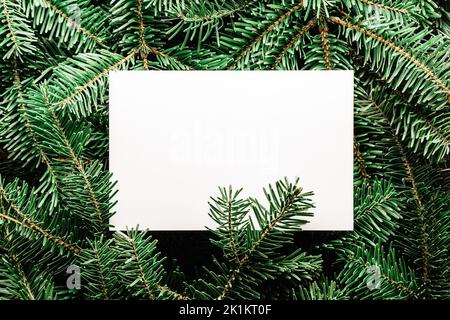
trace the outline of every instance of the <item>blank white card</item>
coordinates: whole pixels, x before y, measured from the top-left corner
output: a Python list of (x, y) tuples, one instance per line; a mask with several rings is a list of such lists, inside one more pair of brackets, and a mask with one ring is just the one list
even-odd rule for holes
[(219, 196), (218, 186), (231, 186), (244, 189), (242, 195), (256, 197), (266, 204), (262, 190), (267, 185), (285, 177), (293, 181), (298, 176), (304, 191), (314, 191), (314, 215), (303, 230), (353, 230), (353, 71), (187, 71), (117, 71), (110, 73), (110, 169), (118, 183), (116, 215), (110, 220), (117, 230), (138, 226), (142, 229), (159, 230), (203, 230), (214, 225), (208, 214), (210, 196)]

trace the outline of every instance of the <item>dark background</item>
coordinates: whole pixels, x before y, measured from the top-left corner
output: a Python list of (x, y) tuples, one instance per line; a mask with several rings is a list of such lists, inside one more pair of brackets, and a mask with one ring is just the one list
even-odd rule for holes
[[(203, 273), (202, 266), (211, 266), (212, 260), (212, 256), (221, 257), (221, 251), (210, 243), (209, 239), (212, 237), (212, 233), (208, 231), (153, 231), (148, 233), (154, 238), (158, 240), (158, 249), (168, 258), (167, 263), (170, 266), (174, 259), (188, 279), (195, 279), (200, 277)], [(322, 254), (324, 275), (329, 275), (333, 274), (333, 266), (331, 262), (336, 260), (336, 256), (334, 252), (324, 249), (322, 245), (342, 236), (347, 232), (327, 231), (300, 231), (295, 233), (293, 245), (285, 247), (285, 252), (288, 253), (295, 249), (300, 248), (311, 254)]]

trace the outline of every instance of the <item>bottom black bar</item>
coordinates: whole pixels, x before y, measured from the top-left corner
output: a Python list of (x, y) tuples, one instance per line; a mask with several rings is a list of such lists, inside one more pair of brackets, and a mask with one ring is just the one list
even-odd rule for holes
[(316, 319), (321, 319), (321, 316), (330, 316), (335, 317), (341, 315), (347, 318), (353, 315), (365, 316), (369, 314), (384, 314), (389, 310), (397, 310), (405, 317), (405, 311), (413, 313), (433, 310), (433, 314), (438, 312), (437, 307), (449, 307), (448, 302), (438, 301), (350, 301), (248, 301), (244, 302), (238, 301), (126, 301), (6, 301), (0, 302), (0, 308), (3, 313), (8, 309), (17, 316), (22, 313), (39, 312), (47, 317), (49, 315), (60, 315), (69, 313), (73, 317), (85, 317), (97, 313), (104, 319), (111, 317), (116, 320), (121, 317), (128, 320), (132, 317), (138, 316), (143, 319), (156, 319), (173, 320), (194, 319), (198, 320), (207, 319), (231, 320), (252, 319), (304, 319), (311, 314)]

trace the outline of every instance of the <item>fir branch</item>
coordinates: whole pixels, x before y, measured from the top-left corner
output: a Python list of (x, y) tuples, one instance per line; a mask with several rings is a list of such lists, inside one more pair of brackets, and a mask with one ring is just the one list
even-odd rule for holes
[(104, 273), (100, 259), (97, 251), (94, 251), (95, 258), (95, 262), (97, 267), (98, 273), (98, 277), (100, 280), (102, 292), (102, 295), (105, 300), (109, 300), (109, 296), (108, 291), (106, 284)]
[(376, 2), (371, 0), (357, 0), (368, 5), (371, 5), (382, 9), (389, 10), (394, 12), (403, 14), (407, 15), (411, 13), (406, 9), (402, 8), (397, 8), (381, 3)]
[(348, 299), (344, 291), (340, 289), (337, 285), (335, 281), (329, 279), (324, 277), (317, 281), (311, 282), (308, 287), (301, 286), (298, 288), (292, 290), (293, 300), (344, 300)]
[(281, 62), (283, 58), (294, 45), (312, 28), (316, 25), (316, 19), (310, 19), (304, 27), (300, 29), (300, 30), (289, 42), (277, 56), (271, 68), (273, 70), (275, 70)]
[[(27, 144), (30, 143), (33, 147), (37, 149), (40, 158), (47, 168), (47, 172), (50, 176), (50, 191), (41, 187), (40, 192), (45, 195), (45, 199), (51, 193), (52, 199), (50, 209), (52, 211), (56, 207), (58, 199), (58, 194), (60, 190), (60, 187), (58, 183), (56, 171), (51, 162), (49, 157), (44, 150), (43, 146), (38, 141), (36, 132), (34, 131), (30, 121), (27, 117), (24, 117), (23, 112), (27, 110), (27, 106), (23, 103), (24, 99), (24, 90), (20, 76), (16, 56), (13, 56), (14, 85), (13, 88), (17, 94), (17, 99), (12, 103), (18, 104), (17, 110), (11, 110), (11, 112), (15, 112), (19, 111), (19, 120), (23, 121), (24, 123), (25, 130), (31, 138), (31, 140), (22, 142), (25, 145), (15, 146), (18, 150), (17, 154), (13, 154), (13, 158), (18, 158), (22, 152), (28, 152), (27, 148)], [(18, 120), (17, 123), (13, 122), (11, 126), (17, 126), (17, 130), (20, 130), (20, 123)], [(15, 128), (8, 127), (9, 130), (14, 130)]]
[(430, 120), (425, 117), (421, 114), (419, 113), (418, 115), (419, 119), (423, 121), (426, 125), (436, 136), (442, 143), (447, 151), (445, 152), (446, 156), (450, 151), (450, 142), (448, 139), (441, 130), (439, 130), (436, 126), (432, 124)]
[[(238, 198), (242, 188), (235, 192), (231, 189), (220, 188), (221, 196), (210, 203), (210, 215), (218, 225), (217, 229), (212, 231), (220, 240), (211, 239), (212, 243), (221, 247), (227, 263), (221, 263), (217, 259), (213, 260), (215, 271), (205, 268), (211, 280), (207, 281), (203, 280), (196, 281), (190, 288), (193, 292), (194, 298), (222, 300), (226, 298), (248, 299), (250, 297), (261, 298), (261, 293), (253, 289), (252, 285), (259, 286), (268, 280), (285, 279), (292, 281), (312, 280), (320, 269), (322, 259), (318, 256), (308, 255), (300, 249), (294, 251), (289, 254), (279, 252), (285, 245), (293, 241), (293, 231), (300, 230), (300, 226), (308, 222), (303, 218), (313, 216), (309, 209), (314, 207), (311, 200), (312, 193), (303, 191), (298, 185), (298, 179), (292, 184), (285, 178), (263, 190), (270, 207), (265, 209), (256, 199), (250, 198), (242, 199)], [(238, 262), (233, 257), (233, 251), (228, 230), (229, 212), (229, 203), (231, 203), (233, 238), (239, 258)], [(256, 219), (258, 226), (253, 223), (250, 208)]]
[(328, 18), (330, 14), (330, 12), (336, 9), (338, 1), (334, 0), (307, 0), (309, 1), (305, 2), (305, 7), (306, 11), (305, 13), (306, 17), (314, 16), (317, 18), (321, 17), (325, 17)]
[(0, 256), (0, 300), (10, 299), (11, 300), (53, 300), (59, 298), (59, 296), (55, 289), (51, 273), (47, 270), (38, 268), (36, 265), (30, 266), (26, 260), (22, 259), (17, 255), (13, 253), (8, 249), (4, 254)]
[(445, 137), (444, 133), (431, 123), (429, 119), (426, 118), (426, 117), (419, 113), (418, 115), (421, 120), (425, 123), (430, 130), (436, 134), (436, 135), (442, 142), (446, 147), (446, 148), (450, 150), (450, 142), (446, 136)]
[(422, 108), (416, 103), (409, 101), (405, 94), (397, 89), (389, 87), (387, 81), (383, 80), (381, 74), (370, 72), (374, 77), (372, 81), (376, 84), (372, 95), (376, 94), (378, 100), (382, 101), (389, 111), (390, 121), (397, 134), (406, 145), (414, 152), (422, 152), (424, 157), (434, 162), (438, 163), (445, 159), (450, 151), (449, 138), (450, 140), (450, 123), (448, 113), (436, 110), (428, 111)]
[(154, 47), (150, 47), (149, 49), (149, 53), (151, 53), (158, 57), (162, 57), (174, 62), (188, 70), (194, 70), (195, 68), (189, 65), (173, 56)]
[(67, 137), (62, 126), (57, 117), (54, 110), (50, 106), (47, 95), (45, 89), (43, 89), (43, 95), (44, 101), (46, 106), (48, 106), (48, 110), (53, 120), (57, 127), (65, 145), (69, 151), (72, 161), (82, 177), (84, 181), (88, 191), (91, 202), (97, 215), (98, 220), (101, 233), (104, 233), (107, 231), (98, 200), (93, 189), (91, 182), (90, 182), (82, 163), (78, 158)]
[(88, 247), (83, 248), (83, 253), (80, 257), (80, 263), (83, 267), (83, 271), (81, 275), (83, 277), (82, 281), (86, 284), (86, 292), (88, 297), (94, 299), (101, 299), (108, 300), (113, 298), (114, 292), (118, 289), (116, 284), (117, 280), (113, 277), (114, 264), (117, 257), (115, 252), (111, 247), (112, 240), (107, 240), (103, 236), (93, 241), (88, 241)]
[(370, 183), (370, 176), (367, 172), (367, 168), (365, 162), (364, 163), (364, 158), (360, 150), (359, 144), (356, 139), (357, 138), (354, 138), (353, 145), (353, 149), (356, 162), (357, 163), (359, 172), (362, 177), (366, 182)]
[(328, 32), (328, 28), (325, 26), (321, 26), (320, 29), (321, 44), (325, 61), (325, 65), (326, 69), (331, 70), (333, 69), (333, 65), (331, 59), (331, 55), (329, 43)]
[[(32, 221), (15, 206), (11, 205), (13, 209), (23, 220), (21, 221), (6, 214), (0, 212), (0, 217), (8, 221), (12, 222), (16, 225), (32, 231), (33, 232), (40, 235), (48, 240), (53, 242), (58, 245), (63, 247), (76, 254), (80, 254), (80, 249), (75, 245), (71, 244), (60, 238), (41, 228), (39, 225)], [(4, 199), (8, 201), (5, 197)]]
[(227, 209), (228, 225), (227, 223), (228, 229), (228, 236), (231, 246), (232, 253), (236, 262), (239, 266), (240, 260), (239, 255), (237, 251), (237, 248), (235, 238), (233, 234), (232, 209), (232, 202), (229, 200), (227, 204)]
[(147, 56), (151, 47), (158, 47), (163, 46), (165, 42), (160, 40), (166, 36), (164, 32), (167, 22), (159, 16), (152, 15), (148, 11), (150, 4), (148, 0), (112, 0), (110, 8), (110, 23), (113, 28), (112, 32), (113, 42), (111, 50), (114, 52), (118, 50), (122, 55), (126, 55), (137, 49), (140, 56), (144, 64), (144, 69), (150, 66), (146, 62)]
[(95, 35), (94, 33), (82, 26), (80, 22), (75, 20), (72, 18), (54, 3), (50, 0), (40, 0), (57, 15), (63, 18), (64, 21), (71, 27), (78, 29), (88, 38), (103, 46), (105, 45), (105, 41), (104, 39), (100, 37)]
[(232, 63), (227, 67), (228, 70), (235, 69), (239, 62), (241, 60), (253, 49), (255, 45), (263, 40), (265, 36), (271, 32), (276, 28), (284, 21), (293, 14), (302, 8), (303, 8), (303, 0), (298, 3), (285, 12), (276, 20), (266, 28), (261, 31), (249, 44), (244, 47), (234, 59)]
[(213, 20), (220, 19), (226, 16), (229, 16), (243, 10), (248, 7), (253, 6), (261, 0), (251, 0), (244, 3), (233, 8), (228, 9), (224, 10), (220, 10), (211, 14), (203, 15), (188, 15), (182, 12), (178, 13), (177, 17), (185, 22), (191, 23), (192, 22), (196, 23), (197, 22), (207, 22)]
[(166, 293), (171, 297), (175, 297), (176, 300), (189, 300), (191, 299), (187, 296), (174, 291), (167, 286), (158, 284), (157, 283), (156, 287), (159, 292), (163, 294)]
[(389, 48), (400, 55), (406, 60), (410, 62), (416, 66), (424, 72), (437, 86), (447, 97), (450, 102), (450, 89), (445, 85), (444, 81), (439, 78), (432, 70), (403, 48), (399, 46), (392, 40), (388, 40), (377, 34), (356, 24), (343, 20), (337, 17), (331, 17), (330, 20), (331, 22), (339, 25), (347, 29), (351, 29), (364, 35), (378, 42), (384, 46)]
[[(404, 97), (402, 93), (395, 89), (390, 89), (385, 92), (393, 95), (394, 97), (398, 97), (407, 109), (405, 112), (401, 106), (393, 108), (393, 113), (391, 122), (397, 122), (397, 131), (398, 133), (402, 123), (403, 132), (414, 132), (416, 127), (418, 127), (416, 135), (411, 134), (409, 139), (408, 139), (410, 147), (414, 147), (415, 142), (424, 139), (428, 144), (436, 146), (429, 148), (426, 143), (425, 145), (424, 155), (430, 157), (438, 150), (439, 146), (438, 142), (440, 143), (441, 151), (437, 156), (438, 161), (442, 160), (450, 151), (450, 137), (447, 137), (450, 133), (447, 129), (450, 124), (446, 119), (447, 114), (440, 112), (430, 113), (426, 115), (420, 109), (413, 105)], [(430, 133), (425, 135), (420, 140), (419, 133), (421, 130), (420, 124), (424, 125), (424, 132)], [(441, 127), (439, 127), (431, 121), (436, 121), (441, 117), (443, 117)], [(401, 122), (402, 118), (410, 115), (411, 119), (407, 123)], [(427, 149), (432, 149), (428, 154)], [(403, 139), (405, 141), (405, 133)], [(396, 115), (398, 113), (398, 118)]]
[[(50, 164), (49, 160), (47, 156), (43, 151), (42, 147), (38, 144), (35, 132), (32, 129), (30, 123), (28, 119), (25, 119), (25, 123), (27, 130), (30, 134), (33, 141), (38, 149), (42, 159), (50, 170), (51, 173), (53, 177), (55, 177), (55, 173)], [(16, 85), (16, 91), (18, 95), (17, 101), (23, 101), (23, 90), (17, 63), (17, 59), (14, 55), (13, 63), (14, 77), (14, 81)], [(27, 109), (26, 108), (25, 104), (21, 103), (20, 102), (19, 109), (23, 110)]]
[(3, 59), (18, 58), (22, 61), (25, 54), (32, 54), (36, 48), (34, 44), (37, 40), (33, 31), (24, 16), (22, 3), (17, 0), (1, 0), (1, 9), (0, 22), (7, 24), (5, 29), (0, 26), (0, 35), (2, 39), (0, 42), (0, 48), (5, 49)]
[[(103, 235), (92, 241), (88, 240), (88, 247), (82, 249), (81, 262), (83, 269), (82, 275), (85, 279), (89, 298), (94, 299), (114, 299), (123, 295), (123, 286), (132, 291), (132, 295), (139, 298), (146, 298), (151, 300), (163, 298), (174, 298), (178, 300), (187, 300), (189, 298), (173, 290), (166, 285), (162, 283), (161, 272), (162, 272), (161, 265), (162, 260), (157, 259), (159, 253), (154, 253), (156, 241), (150, 241), (146, 239), (143, 231), (132, 230), (128, 235), (120, 232), (114, 234), (114, 239), (106, 239)], [(143, 295), (141, 296), (140, 292), (136, 285), (137, 282), (142, 283)]]
[(150, 49), (146, 42), (145, 37), (145, 27), (143, 17), (143, 15), (142, 0), (137, 0), (137, 11), (138, 15), (139, 33), (139, 49), (141, 53), (141, 56), (143, 60), (145, 70), (146, 69), (148, 69), (148, 63), (147, 56)]
[(360, 212), (356, 217), (355, 215), (354, 221), (355, 223), (365, 215), (370, 215), (373, 211), (377, 209), (377, 207), (381, 207), (392, 199), (393, 195), (392, 193), (389, 193), (378, 201), (374, 202), (366, 208), (365, 209), (365, 210)]
[[(164, 258), (160, 259), (160, 253), (156, 251), (156, 240), (152, 240), (151, 237), (147, 237), (145, 233), (132, 230), (127, 234), (120, 232), (114, 234), (115, 244), (114, 250), (116, 250), (118, 257), (117, 259), (120, 264), (117, 271), (119, 276), (124, 284), (134, 297), (145, 298), (151, 300), (160, 299), (162, 294), (164, 293), (171, 297), (181, 300), (187, 299), (187, 297), (174, 291), (166, 285), (162, 284), (163, 276), (165, 272), (162, 266)], [(143, 286), (140, 287), (135, 284), (139, 283)]]
[[(418, 294), (411, 290), (401, 283), (391, 278), (384, 274), (382, 274), (381, 277), (386, 281), (387, 281), (393, 286), (402, 291), (406, 293), (410, 296), (416, 299), (418, 299)], [(368, 268), (367, 264), (366, 263), (365, 267)]]
[(235, 263), (240, 263), (240, 251), (242, 251), (242, 230), (246, 229), (246, 219), (249, 211), (250, 203), (247, 199), (239, 199), (238, 197), (242, 190), (242, 188), (234, 192), (231, 186), (228, 188), (219, 188), (221, 196), (217, 199), (211, 198), (212, 202), (209, 202), (210, 210), (209, 214), (218, 227), (210, 230), (220, 239), (217, 241), (210, 240), (222, 250), (225, 257)]
[[(397, 233), (404, 209), (401, 194), (396, 191), (393, 184), (383, 179), (383, 180), (376, 177), (371, 184), (364, 182), (359, 186), (355, 186), (354, 193), (354, 233), (349, 236), (344, 238), (342, 243), (351, 242), (357, 240), (363, 243), (371, 246), (375, 246), (379, 243), (384, 243), (389, 241), (389, 239)], [(337, 243), (341, 242), (337, 240)]]
[(132, 249), (134, 259), (138, 268), (140, 278), (147, 293), (149, 300), (155, 300), (155, 296), (150, 288), (144, 273), (142, 267), (138, 253), (134, 242), (131, 238), (127, 237), (126, 238), (126, 239), (129, 243)]
[(231, 272), (228, 276), (228, 279), (222, 290), (220, 295), (215, 299), (220, 300), (225, 299), (233, 285), (236, 280), (238, 274), (242, 272), (242, 269), (248, 265), (252, 257), (258, 250), (260, 246), (272, 233), (279, 222), (284, 219), (288, 212), (290, 212), (292, 208), (298, 200), (298, 198), (302, 193), (302, 189), (296, 185), (292, 188), (289, 188), (285, 199), (280, 205), (278, 210), (272, 214), (270, 220), (264, 228), (256, 241), (252, 245), (248, 251), (239, 261), (236, 266)]
[(87, 174), (82, 161), (78, 158), (65, 132), (61, 123), (55, 113), (54, 109), (52, 108), (47, 96), (47, 92), (44, 86), (42, 90), (42, 96), (44, 100), (44, 104), (47, 108), (50, 115), (59, 132), (61, 138), (65, 146), (69, 152), (71, 160), (80, 174), (85, 184), (89, 194), (89, 198), (96, 213), (101, 234), (102, 233), (106, 233), (108, 229), (102, 214), (102, 210), (100, 209), (100, 205), (91, 182)]
[(14, 50), (17, 51), (19, 50), (18, 41), (17, 41), (14, 29), (12, 28), (11, 21), (6, 4), (6, 0), (2, 0), (2, 12), (4, 17), (6, 21), (10, 36), (11, 39), (13, 43), (13, 45), (16, 49)]
[(127, 56), (118, 61), (104, 69), (100, 72), (96, 74), (90, 79), (68, 96), (63, 99), (58, 103), (59, 107), (64, 108), (75, 100), (87, 90), (110, 72), (114, 70), (131, 60), (139, 51), (139, 49), (136, 49)]
[[(419, 295), (414, 291), (409, 288), (400, 282), (396, 280), (386, 272), (381, 272), (380, 277), (384, 280), (390, 285), (404, 293), (408, 296), (418, 300)], [(373, 267), (359, 257), (351, 255), (347, 257), (347, 258), (350, 263), (355, 263), (365, 271), (365, 273), (370, 273), (373, 271), (369, 268)], [(389, 261), (389, 256), (386, 262), (382, 261), (385, 263)], [(392, 250), (388, 253), (392, 255)], [(381, 267), (379, 271), (384, 271)], [(373, 250), (377, 251), (378, 247)], [(380, 253), (383, 253), (382, 249)], [(358, 254), (360, 251), (358, 249)]]
[(24, 288), (27, 293), (29, 300), (36, 300), (36, 299), (31, 289), (30, 283), (27, 278), (19, 261), (17, 256), (16, 255), (12, 255), (11, 258), (13, 262), (16, 269), (20, 275), (21, 280), (20, 283), (22, 283)]
[(411, 165), (409, 161), (405, 150), (401, 142), (395, 132), (387, 116), (383, 110), (376, 102), (372, 100), (372, 104), (378, 111), (385, 121), (386, 125), (389, 129), (392, 136), (401, 154), (404, 167), (407, 174), (409, 182), (410, 182), (414, 197), (417, 204), (417, 213), (419, 217), (420, 225), (421, 240), (422, 242), (421, 251), (423, 259), (423, 273), (422, 275), (424, 283), (428, 283), (429, 279), (430, 266), (429, 263), (429, 244), (428, 242), (429, 238), (426, 229), (425, 216), (425, 211), (418, 189)]

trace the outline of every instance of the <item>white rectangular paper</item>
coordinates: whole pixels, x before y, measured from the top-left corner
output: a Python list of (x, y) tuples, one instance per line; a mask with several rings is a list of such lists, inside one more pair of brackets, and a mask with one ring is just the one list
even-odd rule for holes
[(208, 215), (209, 196), (218, 196), (218, 186), (244, 187), (243, 195), (256, 197), (266, 203), (261, 189), (285, 176), (292, 181), (300, 176), (300, 184), (305, 190), (314, 192), (314, 216), (303, 230), (353, 230), (353, 71), (347, 71), (188, 71), (118, 71), (110, 73), (110, 169), (118, 183), (116, 215), (110, 220), (117, 230), (138, 225), (141, 229), (160, 230), (204, 230), (206, 226), (215, 227)]

